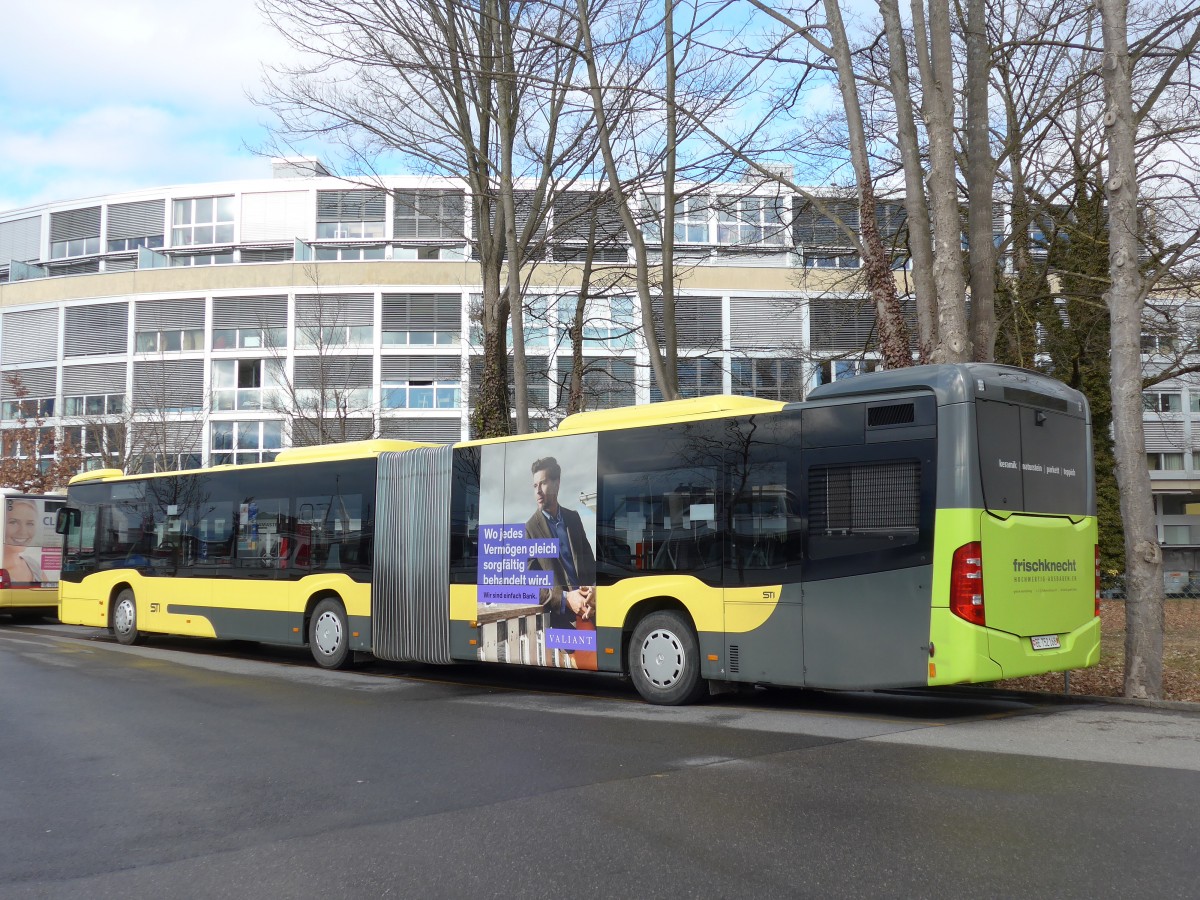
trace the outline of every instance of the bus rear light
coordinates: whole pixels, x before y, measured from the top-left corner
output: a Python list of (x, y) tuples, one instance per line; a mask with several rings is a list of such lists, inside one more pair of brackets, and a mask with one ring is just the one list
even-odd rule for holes
[(964, 620), (981, 626), (986, 625), (982, 563), (982, 550), (980, 542), (973, 542), (960, 547), (954, 552), (951, 571), (949, 604), (952, 612)]
[(1094, 611), (1095, 617), (1099, 617), (1101, 612), (1101, 579), (1100, 556), (1100, 551), (1098, 543), (1095, 548), (1095, 604)]
[(6, 569), (0, 569), (0, 589), (10, 589), (12, 586), (10, 575)]

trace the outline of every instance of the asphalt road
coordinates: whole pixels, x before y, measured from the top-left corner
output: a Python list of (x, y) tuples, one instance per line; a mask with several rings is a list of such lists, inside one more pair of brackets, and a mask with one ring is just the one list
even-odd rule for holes
[(1197, 818), (1200, 813), (1200, 713), (1111, 705), (1032, 703), (1014, 699), (760, 691), (681, 710), (645, 706), (628, 687), (604, 678), (482, 668), (371, 667), (364, 673), (323, 673), (294, 652), (174, 640), (129, 649), (67, 626), (0, 627), (0, 898), (323, 897), (550, 897), (554, 898), (919, 897), (1195, 897), (1200, 879)]

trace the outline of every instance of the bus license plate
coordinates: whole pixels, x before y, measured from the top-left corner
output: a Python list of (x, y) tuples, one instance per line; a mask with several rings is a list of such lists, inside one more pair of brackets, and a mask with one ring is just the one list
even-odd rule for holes
[(1032, 649), (1036, 650), (1059, 649), (1060, 645), (1058, 635), (1046, 635), (1042, 636), (1031, 636)]

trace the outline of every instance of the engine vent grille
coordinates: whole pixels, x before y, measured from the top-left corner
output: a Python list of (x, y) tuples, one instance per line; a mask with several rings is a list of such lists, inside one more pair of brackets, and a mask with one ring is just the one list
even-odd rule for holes
[(910, 424), (915, 421), (915, 406), (912, 402), (868, 407), (868, 427), (878, 427)]

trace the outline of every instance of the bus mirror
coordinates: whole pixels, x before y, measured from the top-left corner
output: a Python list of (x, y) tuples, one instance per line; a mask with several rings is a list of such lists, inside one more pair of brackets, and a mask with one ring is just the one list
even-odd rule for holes
[(77, 508), (63, 507), (58, 510), (56, 518), (55, 529), (56, 533), (62, 535), (68, 534), (72, 528), (78, 528), (81, 522), (80, 512)]

